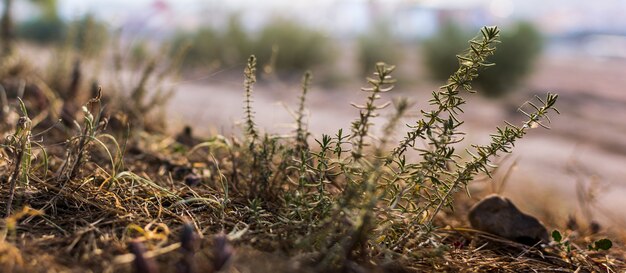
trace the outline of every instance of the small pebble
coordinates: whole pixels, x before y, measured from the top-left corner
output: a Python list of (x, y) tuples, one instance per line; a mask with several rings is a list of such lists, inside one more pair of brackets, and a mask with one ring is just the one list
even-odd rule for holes
[(509, 239), (516, 242), (532, 246), (540, 242), (545, 243), (549, 243), (549, 236), (546, 228), (539, 220), (532, 216), (522, 212), (507, 198), (497, 195), (490, 195), (481, 200), (471, 208), (469, 215), (469, 220), (473, 228), (485, 232)]

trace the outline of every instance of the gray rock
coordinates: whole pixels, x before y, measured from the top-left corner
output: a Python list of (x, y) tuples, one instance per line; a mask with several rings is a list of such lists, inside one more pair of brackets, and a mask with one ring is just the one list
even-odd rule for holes
[(471, 209), (469, 215), (469, 220), (473, 228), (485, 232), (489, 233), (528, 245), (533, 245), (539, 242), (549, 243), (549, 236), (547, 230), (543, 224), (534, 217), (522, 212), (507, 198), (497, 195), (491, 195), (476, 203)]

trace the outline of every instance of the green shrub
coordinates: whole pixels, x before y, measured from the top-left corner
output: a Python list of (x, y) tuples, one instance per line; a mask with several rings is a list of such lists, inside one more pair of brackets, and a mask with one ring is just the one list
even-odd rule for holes
[(143, 40), (142, 40), (135, 42), (132, 46), (130, 50), (129, 59), (130, 64), (134, 70), (137, 70), (145, 61), (151, 57), (151, 52), (147, 41)]
[(263, 28), (255, 45), (255, 52), (257, 55), (260, 63), (265, 64), (280, 71), (287, 71), (300, 72), (315, 66), (323, 64), (327, 64), (332, 61), (334, 56), (330, 41), (322, 32), (314, 30), (294, 22), (283, 19), (276, 19)]
[(229, 18), (229, 21), (224, 33), (221, 34), (220, 44), (221, 46), (221, 58), (223, 63), (230, 66), (244, 63), (248, 57), (253, 53), (254, 42), (241, 23), (239, 16), (235, 15)]
[(172, 44), (174, 49), (170, 52), (173, 54), (179, 49), (188, 45), (189, 47), (186, 55), (183, 61), (184, 65), (191, 67), (207, 66), (211, 63), (216, 62), (221, 62), (221, 50), (219, 33), (214, 29), (205, 26), (191, 33), (185, 32), (179, 32), (174, 36)]
[(58, 6), (56, 0), (31, 0), (30, 2), (36, 6), (40, 13), (38, 16), (17, 25), (17, 37), (43, 44), (63, 41), (64, 38), (67, 32), (67, 25), (60, 17), (58, 13)]
[(325, 64), (332, 60), (333, 55), (329, 40), (324, 34), (293, 22), (282, 19), (278, 19), (263, 27), (256, 39), (243, 28), (238, 16), (232, 16), (223, 32), (205, 26), (194, 32), (179, 32), (173, 39), (173, 52), (182, 46), (189, 45), (189, 50), (184, 60), (185, 67), (197, 67), (213, 65), (232, 67), (245, 63), (248, 55), (254, 53), (259, 57), (259, 63), (264, 64), (264, 72), (283, 71), (289, 71), (298, 72), (320, 64)]
[(99, 21), (92, 15), (86, 15), (73, 22), (65, 22), (57, 17), (41, 17), (30, 20), (20, 24), (17, 29), (18, 38), (20, 38), (40, 44), (58, 44), (66, 42), (74, 46), (84, 57), (94, 57), (105, 48), (109, 39), (108, 28), (103, 22)]
[(471, 36), (466, 33), (457, 25), (453, 23), (446, 23), (441, 29), (439, 33), (423, 43), (422, 48), (425, 65), (429, 69), (432, 76), (437, 80), (446, 80), (449, 75), (457, 69), (458, 65), (458, 60), (455, 55), (463, 51), (466, 47), (467, 42)]
[(204, 26), (193, 32), (178, 32), (173, 39), (172, 54), (178, 52), (181, 47), (190, 46), (184, 59), (184, 65), (189, 67), (224, 66), (233, 66), (245, 63), (246, 59), (252, 52), (254, 46), (249, 34), (244, 29), (238, 16), (235, 15), (230, 17), (228, 24), (224, 31), (219, 31), (208, 26)]
[(41, 44), (57, 43), (63, 41), (67, 31), (67, 24), (58, 18), (48, 18), (40, 17), (19, 24), (17, 28), (17, 37)]
[[(251, 57), (245, 70), (245, 139), (241, 154), (247, 156), (247, 169), (240, 169), (246, 175), (249, 199), (280, 212), (275, 216), (282, 221), (272, 226), (277, 231), (282, 224), (296, 240), (301, 241), (305, 251), (312, 250), (322, 254), (318, 267), (323, 272), (340, 272), (353, 257), (365, 256), (371, 253), (392, 252), (408, 253), (419, 251), (430, 238), (436, 225), (436, 216), (445, 208), (452, 208), (455, 194), (463, 190), (480, 174), (490, 175), (493, 158), (510, 152), (515, 142), (523, 137), (534, 126), (546, 127), (548, 113), (559, 112), (554, 107), (558, 96), (551, 94), (528, 103), (524, 113), (529, 118), (519, 126), (508, 123), (496, 129), (488, 145), (472, 145), (466, 151), (469, 157), (462, 157), (456, 146), (464, 140), (464, 133), (458, 130), (463, 121), (459, 117), (465, 105), (461, 92), (472, 92), (471, 84), (485, 67), (490, 66), (490, 58), (495, 52), (500, 37), (498, 27), (486, 27), (481, 30), (481, 35), (471, 40), (470, 49), (458, 56), (458, 66), (440, 89), (432, 93), (429, 109), (423, 110), (421, 117), (407, 124), (409, 132), (395, 146), (393, 136), (411, 104), (405, 99), (394, 101), (395, 110), (382, 127), (382, 134), (375, 136), (373, 132), (375, 119), (391, 102), (385, 102), (382, 93), (392, 92), (396, 81), (391, 75), (396, 67), (377, 62), (374, 74), (367, 78), (367, 86), (360, 89), (365, 97), (360, 104), (352, 103), (358, 112), (348, 134), (340, 128), (335, 136), (325, 135), (315, 139), (318, 147), (310, 148), (297, 143), (305, 143), (309, 131), (298, 129), (293, 139), (260, 133), (254, 118), (252, 91), (256, 78), (256, 58)], [(310, 77), (307, 73), (303, 80), (303, 88), (299, 109), (304, 107)], [(298, 110), (297, 118), (298, 128), (303, 128), (303, 112)], [(421, 160), (412, 161), (413, 155), (419, 155)], [(335, 185), (341, 189), (333, 194)], [(285, 209), (276, 209), (277, 204)]]
[[(476, 81), (475, 86), (485, 95), (489, 97), (496, 97), (501, 96), (513, 90), (528, 74), (541, 51), (542, 38), (538, 31), (531, 24), (522, 22), (516, 25), (508, 31), (504, 31), (501, 35), (502, 44), (492, 58), (496, 66), (486, 69)], [(423, 50), (426, 65), (436, 79), (443, 80), (458, 66), (459, 61), (454, 56), (455, 52), (460, 52), (465, 46), (466, 42), (471, 36), (452, 22), (443, 27), (440, 33), (424, 43)]]
[(394, 50), (395, 46), (395, 40), (388, 25), (384, 23), (380, 23), (375, 25), (372, 29), (365, 34), (360, 36), (357, 41), (358, 49), (358, 65), (361, 75), (366, 75), (371, 69), (372, 64), (379, 62), (393, 63), (397, 63), (401, 57), (400, 50)]
[(76, 36), (68, 38), (73, 38), (75, 47), (84, 57), (95, 57), (105, 49), (109, 40), (109, 34), (107, 25), (103, 22), (99, 21), (92, 15), (88, 14), (77, 20), (72, 23), (73, 31), (72, 35)]
[(530, 72), (541, 51), (542, 45), (542, 38), (537, 29), (530, 24), (526, 23), (521, 23), (509, 32), (502, 33), (502, 44), (499, 48), (497, 53), (493, 56), (493, 62), (497, 64), (494, 68), (487, 69), (478, 80), (478, 86), (486, 92), (486, 95), (495, 96), (506, 93), (510, 87), (511, 83), (517, 83), (524, 79)]

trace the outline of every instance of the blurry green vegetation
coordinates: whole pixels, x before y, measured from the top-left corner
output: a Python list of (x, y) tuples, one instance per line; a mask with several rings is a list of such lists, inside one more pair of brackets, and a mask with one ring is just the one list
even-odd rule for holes
[(238, 16), (232, 16), (229, 20), (228, 24), (224, 31), (218, 31), (208, 26), (204, 26), (193, 32), (179, 32), (174, 36), (173, 41), (172, 53), (177, 52), (180, 48), (189, 47), (186, 55), (184, 59), (184, 65), (191, 67), (200, 67), (231, 66), (245, 62), (253, 47), (252, 40), (241, 24)]
[(133, 69), (136, 70), (146, 61), (144, 60), (150, 59), (151, 53), (148, 42), (144, 40), (140, 40), (133, 44), (131, 48), (130, 47), (129, 62)]
[(42, 19), (43, 18), (59, 18), (58, 13), (58, 4), (57, 0), (30, 0), (29, 2), (33, 3), (35, 5), (40, 9)]
[(30, 0), (39, 10), (40, 14), (36, 17), (20, 23), (17, 26), (17, 37), (22, 39), (41, 44), (58, 44), (65, 43), (68, 45), (72, 45), (85, 57), (93, 57), (99, 53), (104, 49), (109, 38), (108, 29), (105, 23), (97, 20), (92, 14), (85, 15), (70, 22), (66, 22), (62, 20), (58, 13), (58, 6), (56, 0)]
[(17, 29), (17, 37), (23, 39), (42, 44), (57, 43), (63, 40), (67, 32), (67, 24), (58, 18), (38, 17), (18, 24)]
[[(278, 19), (265, 26), (255, 44), (255, 50), (261, 63), (267, 63), (274, 64), (276, 69), (281, 70), (288, 70), (295, 69), (301, 71), (317, 65), (327, 64), (331, 62), (334, 58), (330, 40), (323, 33), (284, 19)], [(273, 54), (276, 54), (275, 60), (272, 60)]]
[(102, 51), (107, 45), (109, 39), (108, 28), (103, 22), (97, 20), (91, 15), (86, 15), (72, 22), (65, 22), (57, 17), (38, 17), (18, 24), (17, 29), (17, 38), (40, 44), (57, 44), (68, 43), (78, 49), (80, 53), (86, 57), (93, 57)]
[(205, 26), (194, 32), (179, 32), (173, 39), (174, 50), (186, 45), (191, 46), (184, 60), (185, 65), (189, 67), (210, 66), (217, 64), (221, 66), (232, 66), (245, 63), (247, 58), (252, 52), (257, 55), (260, 63), (265, 65), (264, 72), (271, 72), (276, 70), (280, 72), (291, 71), (301, 71), (317, 65), (326, 64), (332, 61), (334, 56), (330, 41), (323, 33), (285, 19), (277, 19), (269, 23), (262, 28), (257, 37), (253, 36), (244, 29), (238, 17), (233, 15), (224, 31), (218, 31), (212, 28)]
[[(184, 64), (191, 67), (206, 66), (213, 62), (218, 62), (219, 65), (222, 61), (223, 62), (221, 54), (220, 34), (215, 30), (206, 26), (200, 28), (194, 32), (184, 33), (186, 32), (178, 32), (173, 39), (173, 48), (176, 49), (189, 46), (188, 52), (184, 59)], [(176, 52), (172, 49), (172, 53)]]
[(244, 62), (249, 55), (251, 54), (254, 46), (251, 38), (244, 28), (240, 20), (239, 16), (235, 15), (230, 17), (225, 32), (221, 35), (221, 40), (224, 46), (221, 51), (221, 56), (224, 63), (230, 65)]
[(74, 45), (79, 52), (86, 57), (94, 57), (106, 47), (109, 40), (109, 34), (108, 29), (104, 22), (99, 21), (92, 15), (89, 13), (71, 24), (72, 29), (70, 33), (75, 36), (75, 40), (70, 35), (70, 41), (74, 40)]
[(34, 18), (18, 24), (17, 29), (17, 37), (44, 44), (49, 43), (62, 41), (66, 34), (67, 30), (67, 24), (61, 20), (58, 14), (57, 7), (57, 0), (31, 0), (30, 2), (34, 4), (40, 10), (40, 15)]
[[(502, 44), (491, 59), (498, 65), (486, 69), (476, 81), (475, 85), (486, 97), (498, 97), (514, 90), (514, 86), (522, 81), (528, 74), (541, 51), (542, 45), (542, 37), (536, 28), (529, 23), (521, 22), (503, 31), (501, 35)], [(466, 32), (457, 25), (450, 23), (442, 28), (441, 32), (424, 43), (423, 50), (426, 66), (437, 80), (443, 80), (458, 67), (459, 60), (455, 56), (455, 52), (460, 52), (466, 46), (467, 40), (471, 39), (471, 34)]]
[(466, 41), (469, 40), (471, 34), (463, 32), (459, 26), (452, 23), (444, 24), (439, 33), (423, 43), (423, 54), (426, 67), (429, 69), (432, 76), (438, 80), (446, 79), (450, 73), (456, 70), (458, 66), (458, 60), (455, 56), (456, 52), (461, 52), (466, 46)]
[(381, 22), (377, 24), (365, 34), (358, 38), (358, 65), (361, 75), (366, 75), (371, 69), (371, 65), (378, 62), (397, 63), (402, 56), (402, 51), (398, 50), (394, 50), (396, 41), (395, 41), (388, 24)]

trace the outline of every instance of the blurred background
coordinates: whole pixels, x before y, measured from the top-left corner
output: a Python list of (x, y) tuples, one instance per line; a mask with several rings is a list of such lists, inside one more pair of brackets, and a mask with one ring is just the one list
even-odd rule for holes
[(94, 69), (106, 93), (108, 80), (118, 84), (142, 77), (142, 71), (164, 60), (180, 60), (180, 73), (155, 80), (174, 91), (167, 104), (167, 114), (159, 116), (173, 133), (188, 125), (199, 135), (240, 133), (237, 124), (242, 117), (243, 71), (247, 57), (254, 53), (259, 59), (259, 82), (255, 90), (254, 106), (259, 124), (270, 133), (290, 133), (293, 120), (291, 113), (300, 91), (300, 76), (309, 68), (314, 74), (313, 88), (308, 101), (310, 129), (315, 137), (348, 127), (359, 112), (348, 104), (364, 100), (357, 91), (378, 60), (396, 65), (398, 84), (394, 95), (408, 97), (415, 103), (413, 116), (428, 106), (429, 93), (441, 86), (458, 64), (455, 56), (467, 47), (467, 41), (478, 34), (483, 25), (498, 25), (501, 29), (501, 44), (492, 60), (497, 66), (485, 70), (474, 85), (479, 93), (468, 96), (463, 129), (467, 134), (466, 143), (487, 143), (491, 132), (505, 120), (519, 124), (524, 118), (517, 110), (525, 101), (549, 91), (560, 94), (558, 105), (562, 115), (554, 117), (549, 131), (536, 129), (518, 143), (513, 155), (500, 159), (501, 167), (493, 178), (475, 183), (472, 189), (477, 193), (500, 192), (512, 198), (522, 209), (535, 214), (550, 225), (562, 226), (573, 217), (583, 225), (598, 223), (603, 227), (618, 229), (626, 225), (626, 212), (621, 209), (626, 203), (626, 2), (618, 0), (594, 1), (572, 0), (545, 1), (533, 0), (327, 0), (311, 1), (123, 0), (5, 0), (3, 10), (10, 6), (17, 42), (15, 48), (42, 67), (61, 56), (64, 48), (73, 48), (84, 64)]

